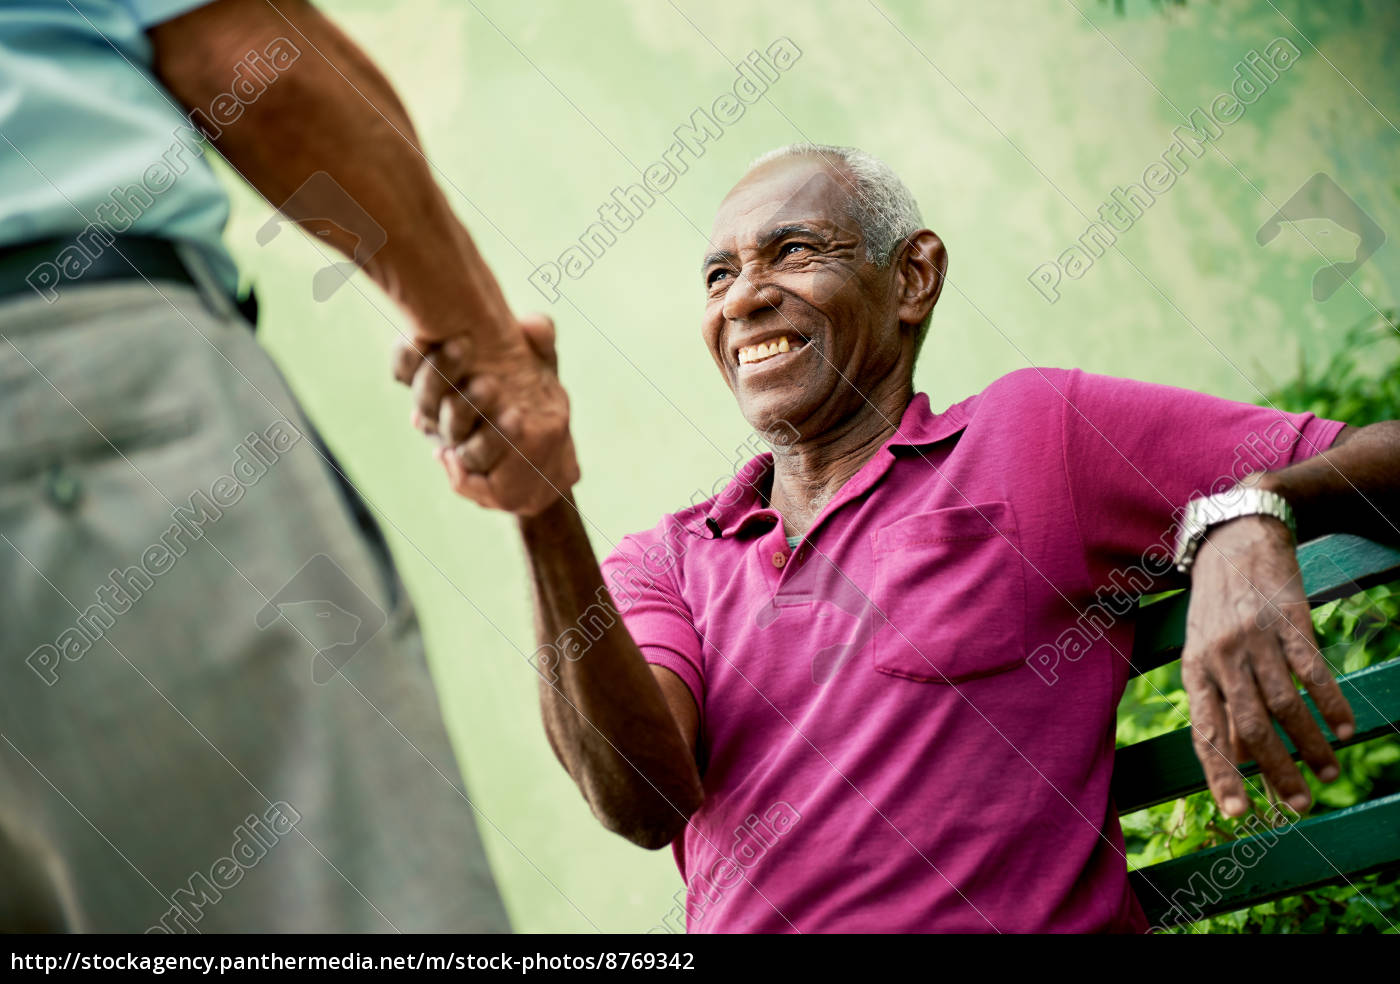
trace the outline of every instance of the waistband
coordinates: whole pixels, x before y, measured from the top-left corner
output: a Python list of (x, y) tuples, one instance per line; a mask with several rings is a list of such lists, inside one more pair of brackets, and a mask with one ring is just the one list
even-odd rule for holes
[(74, 286), (121, 280), (143, 280), (151, 283), (174, 282), (195, 287), (215, 314), (226, 315), (236, 312), (253, 327), (257, 321), (257, 300), (251, 289), (245, 299), (230, 297), (218, 283), (203, 256), (190, 244), (152, 237), (120, 236), (108, 238), (97, 235), (84, 244), (73, 238), (50, 238), (0, 248), (0, 299), (32, 291), (50, 303), (57, 301), (62, 291)]

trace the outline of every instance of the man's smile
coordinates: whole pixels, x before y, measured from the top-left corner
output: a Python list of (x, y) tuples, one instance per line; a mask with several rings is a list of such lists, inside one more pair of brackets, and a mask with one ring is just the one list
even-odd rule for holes
[(737, 347), (733, 351), (734, 364), (742, 371), (751, 371), (759, 365), (785, 363), (808, 348), (808, 339), (789, 331), (758, 342)]

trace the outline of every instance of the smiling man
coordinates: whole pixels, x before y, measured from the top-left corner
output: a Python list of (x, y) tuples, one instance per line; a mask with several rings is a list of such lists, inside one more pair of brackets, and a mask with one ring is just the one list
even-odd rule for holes
[[(1091, 640), (1047, 682), (1028, 656), (1083, 623), (1086, 611), (1172, 529), (1177, 511), (1194, 501), (1182, 563), (1194, 587), (1183, 667), (1200, 754), (1215, 797), (1232, 816), (1249, 808), (1234, 756), (1256, 758), (1279, 795), (1299, 811), (1310, 801), (1306, 782), (1271, 724), (1277, 719), (1321, 780), (1336, 778), (1337, 761), (1294, 686), (1296, 674), (1338, 736), (1352, 731), (1352, 714), (1314, 644), (1295, 557), (1293, 525), (1305, 537), (1342, 529), (1381, 539), (1393, 533), (1400, 441), (1393, 421), (1354, 431), (1339, 423), (1160, 386), (1058, 369), (1020, 369), (939, 413), (913, 387), (913, 369), (948, 268), (943, 242), (924, 226), (910, 193), (886, 165), (854, 149), (799, 145), (763, 156), (721, 203), (704, 267), (703, 340), (746, 420), (760, 433), (786, 435), (715, 497), (624, 540), (599, 569), (568, 494), (521, 520), (536, 594), (542, 707), (550, 743), (602, 823), (644, 847), (672, 845), (685, 882), (689, 931), (1142, 931), (1146, 923), (1126, 877), (1123, 840), (1110, 796), (1116, 706), (1127, 681), (1132, 619), (1099, 620)], [(447, 425), (443, 460), (459, 491), (476, 493), (482, 432)], [(1188, 583), (1165, 564), (1127, 587), (1134, 595)], [(553, 371), (552, 328), (526, 321), (543, 373)], [(1240, 447), (1255, 448), (1268, 436), (1248, 478), (1239, 469)]]

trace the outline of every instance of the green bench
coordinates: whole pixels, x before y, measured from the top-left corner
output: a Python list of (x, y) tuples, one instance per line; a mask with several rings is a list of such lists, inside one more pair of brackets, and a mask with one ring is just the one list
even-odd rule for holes
[[(1129, 876), (1150, 921), (1157, 928), (1178, 925), (1355, 878), (1400, 862), (1400, 792), (1274, 829), (1262, 823), (1254, 835), (1136, 870)], [(1117, 750), (1113, 791), (1121, 816), (1207, 788), (1187, 727)], [(1298, 553), (1306, 595), (1315, 606), (1400, 577), (1400, 551), (1353, 536), (1332, 535), (1302, 545)], [(1397, 733), (1400, 716), (1400, 653), (1383, 662), (1344, 676), (1339, 681), (1356, 715), (1356, 735), (1342, 743), (1323, 725), (1335, 748)], [(1180, 593), (1141, 607), (1131, 668), (1136, 675), (1180, 658), (1188, 595)], [(1258, 773), (1252, 763), (1240, 768), (1247, 777)]]

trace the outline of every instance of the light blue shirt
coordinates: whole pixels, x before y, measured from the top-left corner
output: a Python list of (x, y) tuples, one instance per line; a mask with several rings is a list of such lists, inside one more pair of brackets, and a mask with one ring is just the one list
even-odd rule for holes
[(90, 223), (111, 234), (151, 236), (192, 242), (207, 259), (215, 275), (233, 292), (237, 284), (236, 268), (221, 239), (230, 203), (204, 156), (213, 151), (196, 137), (184, 107), (151, 75), (152, 49), (144, 30), (203, 4), (206, 0), (5, 0), (0, 6), (0, 247), (38, 239), (77, 237)]

